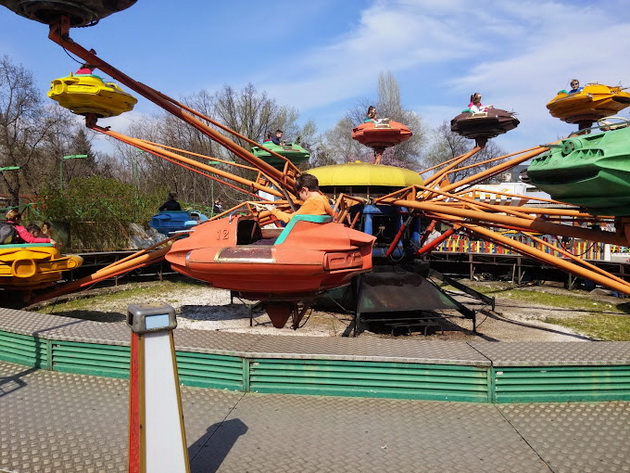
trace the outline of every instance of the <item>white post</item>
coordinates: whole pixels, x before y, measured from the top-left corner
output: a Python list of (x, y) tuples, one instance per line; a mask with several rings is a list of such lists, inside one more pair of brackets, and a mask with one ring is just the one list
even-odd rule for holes
[(132, 331), (131, 348), (129, 436), (129, 473), (190, 473), (188, 454), (172, 330), (176, 327), (174, 308), (166, 304), (135, 304), (128, 307), (128, 324)]

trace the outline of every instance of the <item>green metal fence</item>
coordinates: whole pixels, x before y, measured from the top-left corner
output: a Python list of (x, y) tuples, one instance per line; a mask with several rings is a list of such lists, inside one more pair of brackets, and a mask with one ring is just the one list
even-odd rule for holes
[[(407, 363), (328, 359), (324, 357), (274, 358), (251, 357), (246, 354), (224, 354), (177, 351), (176, 356), (180, 381), (183, 385), (248, 392), (364, 397), (494, 403), (552, 402), (630, 400), (630, 365), (590, 366), (514, 366), (502, 367), (487, 365), (479, 366), (448, 364)], [(32, 367), (72, 373), (128, 379), (129, 374), (129, 346), (112, 345), (49, 339), (0, 331), (0, 360)]]

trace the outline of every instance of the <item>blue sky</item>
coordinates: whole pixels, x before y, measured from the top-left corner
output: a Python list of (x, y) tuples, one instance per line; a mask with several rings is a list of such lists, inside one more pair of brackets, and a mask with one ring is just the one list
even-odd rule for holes
[[(260, 91), (265, 91), (279, 103), (297, 108), (303, 122), (311, 118), (322, 133), (333, 126), (347, 110), (366, 99), (375, 99), (379, 72), (390, 71), (400, 84), (402, 106), (419, 114), (427, 126), (434, 127), (458, 114), (466, 106), (471, 92), (479, 91), (487, 104), (518, 112), (520, 127), (494, 140), (509, 153), (564, 137), (576, 128), (551, 117), (544, 105), (575, 76), (581, 81), (630, 86), (630, 11), (625, 0), (611, 0), (599, 7), (583, 0), (544, 1), (452, 0), (312, 0), (308, 2), (236, 0), (229, 2), (200, 1), (162, 2), (139, 0), (132, 8), (106, 18), (94, 27), (71, 30), (71, 37), (129, 75), (177, 99), (203, 89), (213, 92), (227, 84), (239, 89), (250, 82)], [(76, 70), (76, 65), (59, 46), (47, 39), (48, 26), (27, 20), (0, 6), (0, 52), (31, 70), (43, 95), (48, 89), (50, 80)], [(155, 108), (142, 99), (133, 112), (99, 122), (121, 132), (142, 113), (155, 113)], [(627, 109), (619, 114), (629, 119)]]

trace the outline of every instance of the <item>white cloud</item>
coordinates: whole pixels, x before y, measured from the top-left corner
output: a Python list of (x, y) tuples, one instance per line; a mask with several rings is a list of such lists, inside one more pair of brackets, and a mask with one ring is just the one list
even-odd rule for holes
[(574, 128), (551, 117), (544, 105), (575, 76), (584, 83), (594, 81), (616, 85), (621, 81), (630, 86), (630, 64), (623, 58), (630, 45), (630, 24), (627, 13), (614, 8), (602, 9), (567, 1), (517, 2), (480, 1), (475, 3), (453, 0), (438, 2), (427, 0), (378, 0), (361, 13), (359, 20), (346, 34), (323, 46), (310, 50), (298, 61), (292, 63), (291, 71), (281, 76), (271, 76), (256, 85), (286, 103), (295, 106), (304, 114), (317, 112), (327, 107), (337, 107), (341, 118), (350, 100), (374, 95), (378, 74), (385, 70), (407, 76), (418, 74), (417, 91), (402, 90), (403, 96), (410, 98), (430, 126), (437, 126), (445, 119), (449, 120), (465, 106), (470, 93), (480, 90), (488, 101), (498, 107), (517, 111), (522, 124), (504, 142), (529, 147), (569, 133)]

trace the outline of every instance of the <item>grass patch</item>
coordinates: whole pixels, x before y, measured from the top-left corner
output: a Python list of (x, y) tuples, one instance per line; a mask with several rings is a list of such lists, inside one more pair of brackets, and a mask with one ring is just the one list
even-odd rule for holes
[(587, 315), (570, 318), (560, 318), (550, 317), (543, 319), (544, 322), (567, 327), (593, 338), (612, 341), (630, 341), (630, 316), (626, 315), (600, 314), (595, 315)]
[(568, 292), (559, 294), (551, 292), (546, 292), (544, 287), (539, 287), (534, 290), (521, 289), (510, 286), (488, 286), (479, 284), (473, 286), (475, 290), (487, 295), (505, 299), (524, 302), (531, 306), (554, 307), (568, 311), (575, 311), (575, 314), (561, 317), (546, 317), (539, 319), (543, 322), (569, 328), (577, 332), (592, 338), (611, 341), (630, 341), (630, 305), (626, 299), (619, 299), (619, 303), (610, 302), (606, 300), (597, 299), (597, 296)]
[(493, 296), (513, 300), (523, 301), (533, 305), (538, 305), (548, 307), (555, 307), (579, 311), (587, 311), (593, 313), (599, 313), (612, 312), (618, 314), (624, 314), (630, 311), (627, 302), (622, 302), (621, 298), (619, 304), (617, 304), (602, 300), (597, 300), (591, 295), (584, 295), (572, 292), (568, 292), (565, 294), (558, 294), (550, 292), (546, 292), (544, 288), (540, 287), (535, 290), (521, 289), (509, 286), (507, 287), (492, 287), (476, 285), (472, 287), (477, 291), (489, 296)]
[(574, 294), (558, 294), (548, 293), (541, 291), (536, 291), (517, 289), (503, 290), (500, 295), (505, 298), (519, 300), (538, 305), (584, 311), (588, 311), (593, 313), (614, 312), (624, 314), (623, 310), (619, 309), (617, 304), (601, 301), (593, 300), (593, 298)]
[(121, 286), (110, 288), (112, 292), (94, 295), (90, 294), (86, 296), (44, 306), (34, 310), (35, 312), (48, 313), (61, 313), (73, 311), (87, 311), (92, 310), (100, 304), (106, 306), (119, 302), (128, 304), (129, 300), (137, 297), (138, 303), (158, 301), (169, 303), (176, 302), (177, 300), (167, 296), (173, 292), (182, 289), (196, 287), (200, 286), (200, 283), (188, 281), (161, 281), (156, 283), (142, 284), (128, 284)]

